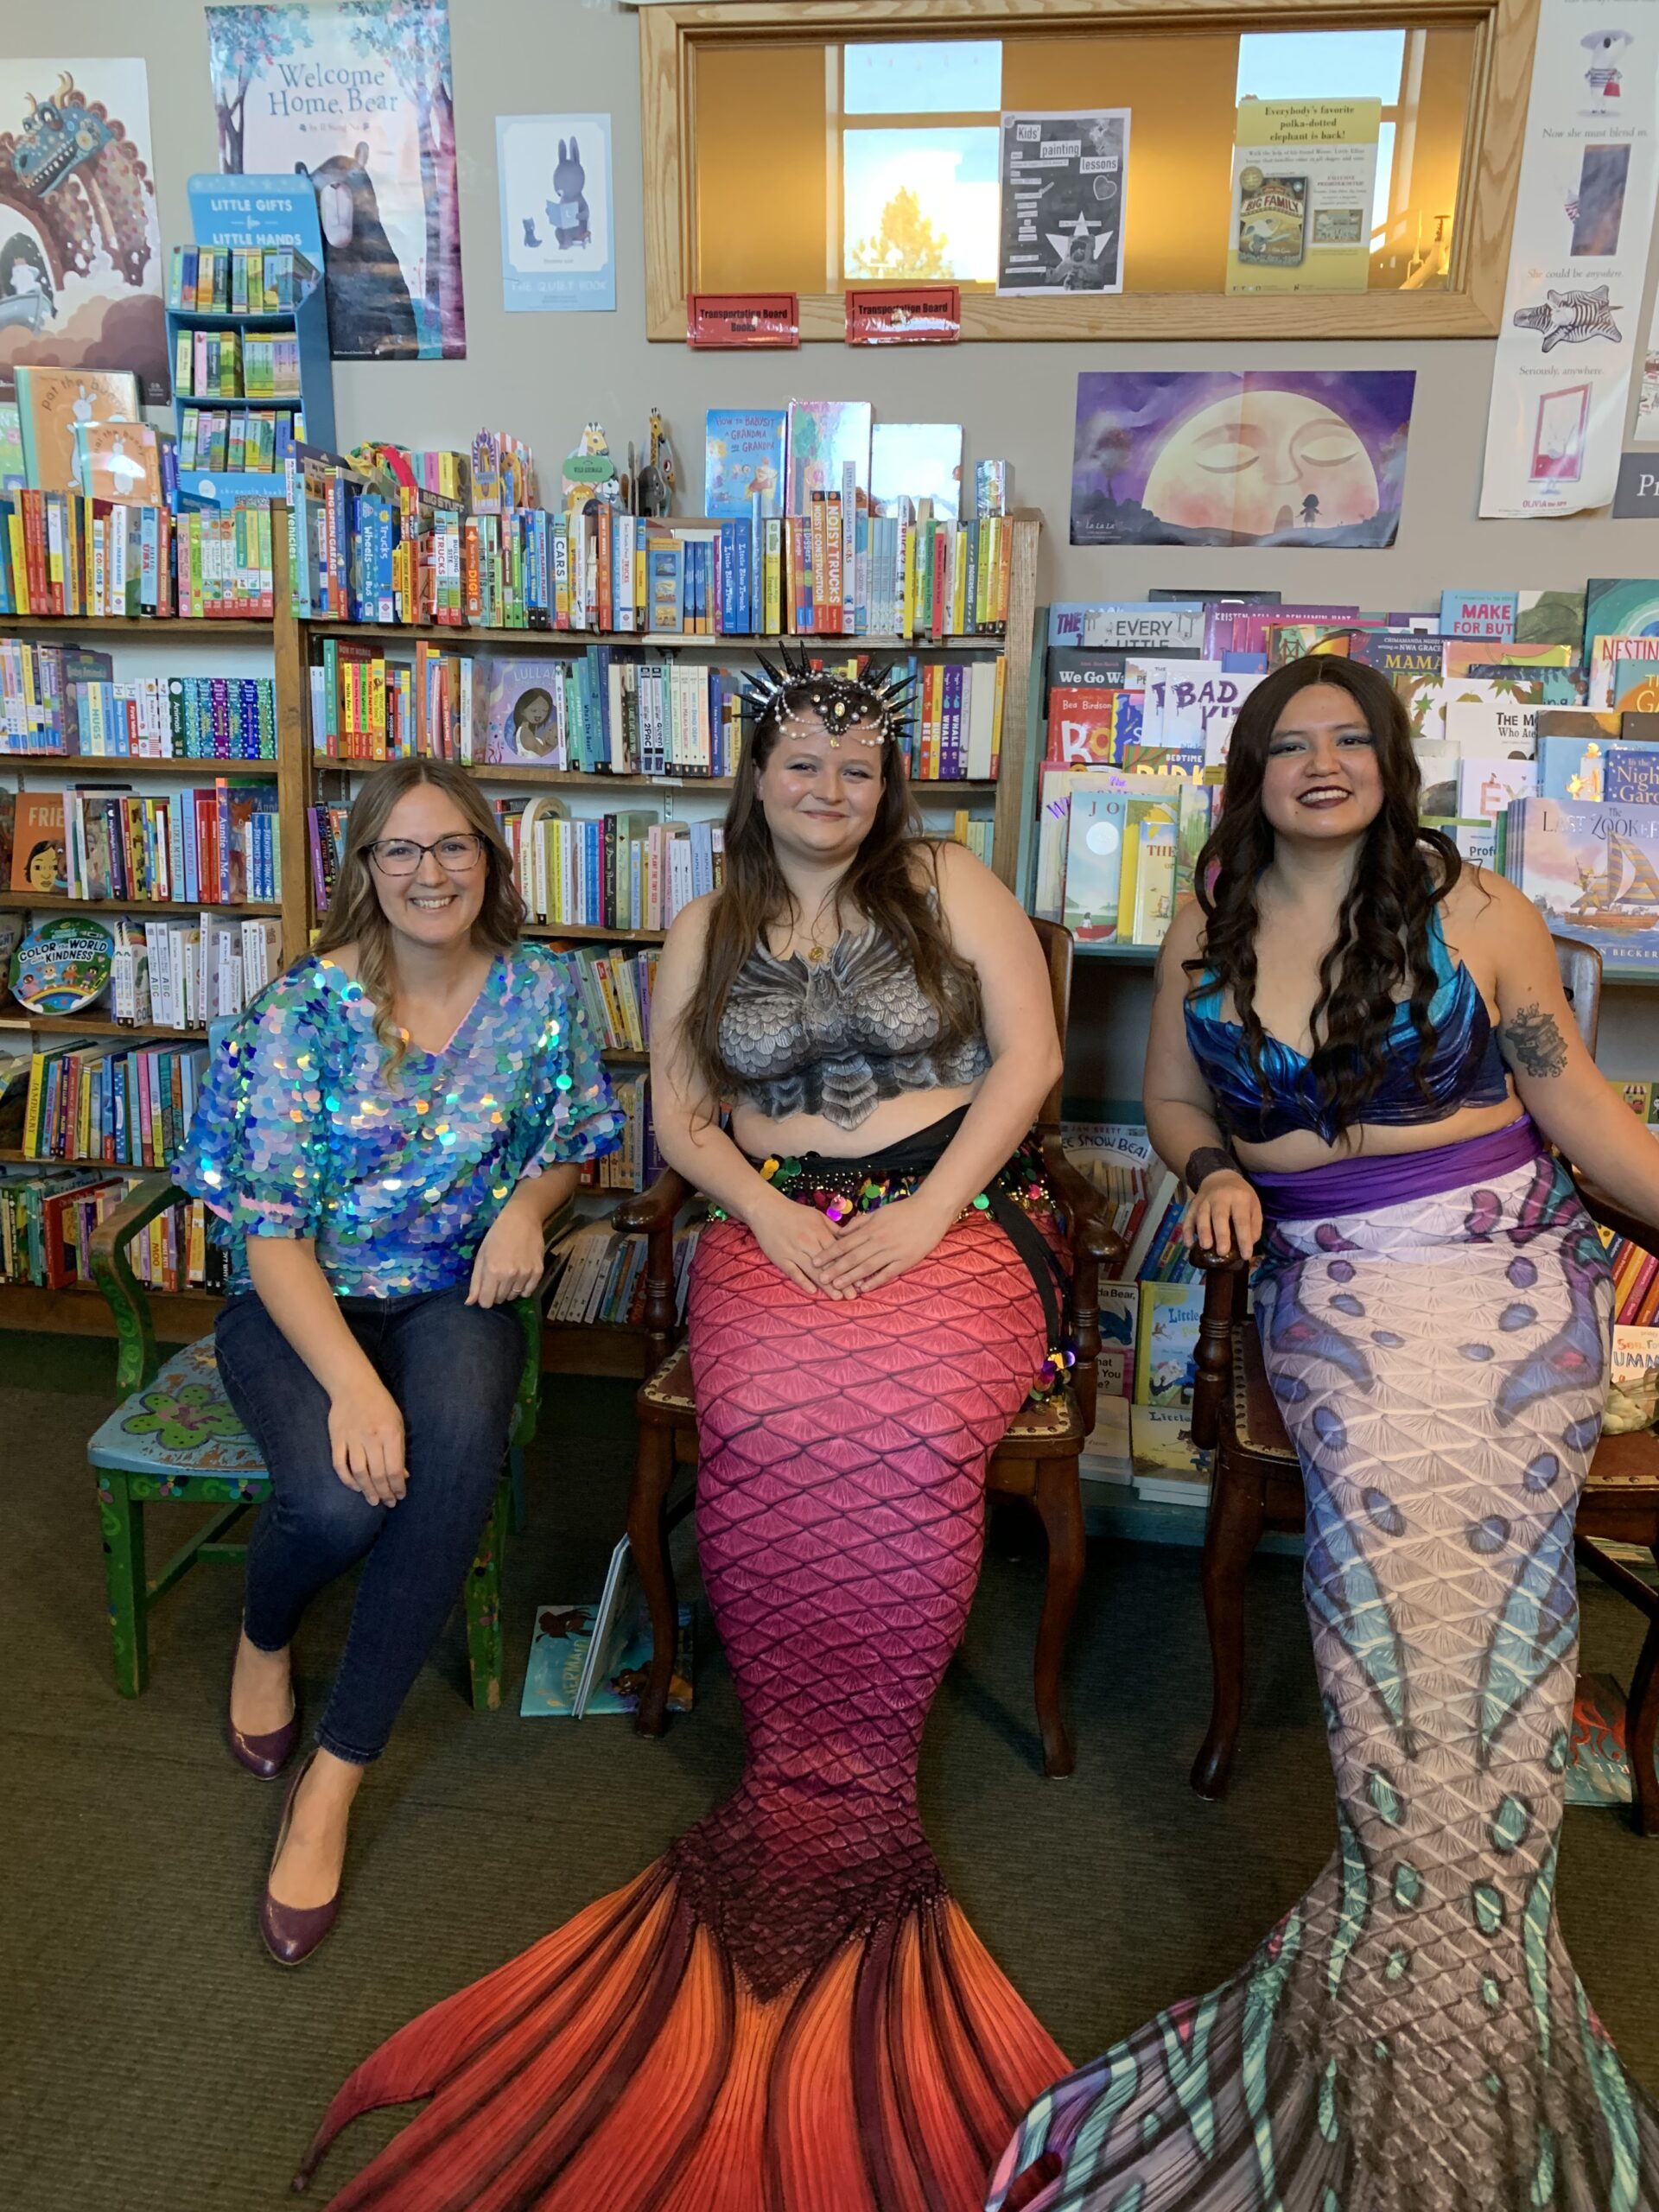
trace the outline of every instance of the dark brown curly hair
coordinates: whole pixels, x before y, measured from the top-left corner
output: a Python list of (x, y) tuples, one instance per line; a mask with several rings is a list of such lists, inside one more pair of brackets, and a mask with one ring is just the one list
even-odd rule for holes
[[(723, 883), (709, 913), (699, 980), (681, 1025), (679, 1045), (714, 1097), (729, 1098), (741, 1085), (721, 1051), (719, 1029), (736, 975), (772, 926), (798, 920), (797, 904), (779, 866), (754, 780), (779, 742), (784, 715), (805, 706), (805, 684), (788, 689), (758, 721), (741, 747), (725, 822)], [(932, 891), (932, 873), (915, 868), (918, 848), (936, 853), (938, 842), (922, 836), (908, 785), (902, 747), (890, 729), (877, 756), (883, 787), (872, 827), (835, 890), (834, 918), (839, 931), (848, 908), (860, 914), (902, 951), (939, 1020), (939, 1049), (948, 1050), (975, 1033), (982, 1020), (977, 975), (955, 950)]]
[(1366, 833), (1333, 940), (1320, 963), (1319, 995), (1309, 1019), (1314, 1049), (1310, 1064), (1320, 1101), (1333, 1114), (1338, 1134), (1360, 1121), (1385, 1060), (1382, 1047), (1402, 993), (1419, 1041), (1419, 1083), (1434, 1042), (1427, 1007), (1438, 984), (1430, 947), (1430, 918), (1459, 879), (1463, 862), (1452, 840), (1418, 823), (1421, 778), (1406, 708), (1384, 675), (1338, 655), (1313, 655), (1274, 670), (1259, 683), (1241, 708), (1230, 743), (1221, 817), (1196, 863), (1196, 893), (1206, 918), (1201, 957), (1186, 962), (1189, 1001), (1216, 983), (1230, 995), (1252, 1065), (1266, 1093), (1262, 1058), (1267, 1035), (1255, 1007), (1258, 880), (1274, 856), (1274, 832), (1262, 808), (1261, 794), (1270, 741), (1284, 709), (1296, 695), (1314, 683), (1341, 687), (1356, 700), (1375, 738), (1383, 795), (1382, 808)]

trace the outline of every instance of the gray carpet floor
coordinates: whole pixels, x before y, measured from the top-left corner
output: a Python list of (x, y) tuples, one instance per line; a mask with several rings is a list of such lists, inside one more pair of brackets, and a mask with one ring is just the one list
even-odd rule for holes
[[(531, 1473), (531, 1523), (511, 1548), (506, 1574), (511, 1710), (471, 1713), (459, 1618), (452, 1620), (359, 1805), (340, 1927), (314, 1961), (285, 1974), (263, 1954), (254, 1919), (280, 1794), (232, 1765), (219, 1733), (239, 1594), (234, 1570), (203, 1564), (164, 1602), (152, 1626), (152, 1686), (131, 1704), (113, 1693), (86, 1437), (113, 1402), (110, 1346), (0, 1334), (0, 2204), (9, 2212), (228, 2212), (278, 2204), (312, 2127), (350, 2066), (415, 2012), (509, 1957), (640, 1867), (737, 1782), (742, 1746), (731, 1681), (702, 1613), (696, 1710), (658, 1743), (638, 1740), (625, 1720), (519, 1720), (515, 1711), (536, 1605), (593, 1597), (622, 1519), (632, 1446), (626, 1385), (552, 1382)], [(1330, 1781), (1294, 1560), (1259, 1559), (1250, 1585), (1251, 1682), (1239, 1770), (1224, 1803), (1203, 1805), (1185, 1781), (1209, 1701), (1196, 1553), (1096, 1542), (1074, 1639), (1068, 1697), (1081, 1748), (1077, 1776), (1058, 1784), (1041, 1776), (1027, 1684), (1041, 1578), (1041, 1536), (992, 1549), (966, 1640), (931, 1716), (921, 1760), (922, 1809), (950, 1884), (978, 1930), (1062, 2046), (1079, 2060), (1234, 1968), (1320, 1867), (1334, 1837)], [(1570, 1812), (1560, 1885), (1565, 1931), (1592, 1998), (1637, 2076), (1659, 2091), (1659, 1852), (1614, 1811)], [(1628, 1676), (1640, 1629), (1637, 1614), (1593, 1585), (1585, 1589), (1586, 1663)], [(346, 1590), (319, 1600), (302, 1637), (302, 1696), (315, 1714), (344, 1631)], [(310, 2201), (324, 2200), (397, 2127), (397, 2114), (362, 2120), (331, 2156)], [(152, 1507), (154, 1559), (190, 1510)]]

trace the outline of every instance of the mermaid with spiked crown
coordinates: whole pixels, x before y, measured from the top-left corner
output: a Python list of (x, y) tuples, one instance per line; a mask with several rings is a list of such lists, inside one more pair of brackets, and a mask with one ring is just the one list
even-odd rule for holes
[(1659, 1222), (1659, 1148), (1597, 1071), (1575, 1029), (1545, 925), (1522, 895), (1417, 823), (1418, 774), (1405, 715), (1387, 681), (1356, 662), (1319, 657), (1274, 671), (1246, 702), (1231, 740), (1222, 821), (1200, 865), (1200, 901), (1176, 918), (1160, 958), (1145, 1085), (1149, 1133), (1189, 1187), (1188, 1236), (1215, 1253), (1258, 1255), (1254, 1299), (1269, 1380), (1300, 1459), (1306, 1493), (1305, 1589), (1338, 1788), (1336, 1853), (1243, 1971), (1201, 1999), (1180, 2003), (1038, 2099), (1003, 2156), (988, 2202), (1001, 2212), (1655, 2212), (1659, 2206), (1659, 2110), (1629, 2078), (1576, 1977), (1555, 1916), (1554, 1885), (1576, 1656), (1573, 1517), (1605, 1401), (1611, 1289), (1600, 1241), (1546, 1137), (1636, 1217)]
[(979, 1567), (985, 1461), (1057, 1349), (1054, 1240), (1046, 1189), (1022, 1143), (1060, 1065), (1042, 950), (1012, 895), (964, 850), (915, 836), (900, 748), (902, 691), (880, 677), (855, 683), (787, 661), (760, 685), (728, 815), (724, 887), (686, 908), (668, 935), (652, 1001), (652, 1103), (662, 1154), (715, 1204), (690, 1274), (689, 1326), (701, 1432), (696, 1526), (702, 1575), (741, 1701), (748, 1756), (740, 1789), (633, 1883), (393, 2036), (340, 2089), (306, 2162), (307, 2176), (341, 2125), (370, 2107), (429, 2096), (431, 2103), (334, 2201), (334, 2212), (444, 2212), (507, 2204), (574, 2212), (976, 2212), (1008, 2128), (1066, 2062), (980, 1944), (945, 1888), (918, 1818), (915, 1762), (925, 1719), (963, 1626)]

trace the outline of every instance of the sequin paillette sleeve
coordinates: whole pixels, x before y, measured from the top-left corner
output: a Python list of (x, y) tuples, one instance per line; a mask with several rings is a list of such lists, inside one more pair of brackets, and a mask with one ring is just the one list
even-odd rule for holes
[(183, 1149), (173, 1169), (175, 1179), (221, 1217), (232, 1233), (314, 1238), (321, 1226), (326, 1179), (327, 1120), (323, 1109), (321, 1075), (327, 1029), (336, 1016), (315, 963), (308, 961), (278, 980), (231, 1033), (212, 1062)]
[(525, 1122), (537, 1131), (537, 1140), (528, 1154), (524, 1173), (533, 1175), (557, 1165), (588, 1161), (615, 1149), (621, 1141), (624, 1121), (582, 1012), (564, 988), (552, 963), (537, 952), (530, 956), (534, 975), (533, 989), (543, 1014), (541, 1048), (531, 1060)]

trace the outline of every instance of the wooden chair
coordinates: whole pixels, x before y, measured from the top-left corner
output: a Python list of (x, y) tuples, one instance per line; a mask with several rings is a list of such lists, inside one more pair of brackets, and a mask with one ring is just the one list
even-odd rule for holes
[[(1074, 1770), (1074, 1751), (1060, 1713), (1059, 1680), (1065, 1645), (1084, 1571), (1084, 1540), (1079, 1474), (1082, 1447), (1094, 1423), (1098, 1344), (1097, 1288), (1100, 1267), (1122, 1258), (1122, 1243), (1105, 1222), (1100, 1194), (1063, 1154), (1058, 1132), (1062, 1085), (1058, 1079), (1041, 1109), (1038, 1125), (1048, 1180), (1065, 1211), (1072, 1268), (1064, 1318), (1076, 1341), (1077, 1364), (1065, 1391), (1046, 1405), (1023, 1409), (989, 1459), (987, 1489), (1030, 1500), (1044, 1524), (1048, 1547), (1046, 1584), (1034, 1659), (1035, 1700), (1047, 1775), (1064, 1777)], [(671, 1347), (677, 1332), (672, 1241), (675, 1219), (694, 1192), (684, 1179), (668, 1169), (641, 1196), (624, 1202), (613, 1217), (614, 1227), (648, 1237), (645, 1319), (652, 1370), (638, 1395), (639, 1446), (627, 1521), (631, 1547), (651, 1613), (655, 1647), (651, 1675), (634, 1719), (639, 1733), (663, 1733), (676, 1637), (677, 1607), (667, 1543), (669, 1494), (677, 1466), (698, 1462), (696, 1409), (688, 1353)], [(1036, 922), (1047, 961), (1058, 1034), (1066, 1036), (1073, 947), (1069, 933), (1053, 924)]]
[[(1305, 1508), (1300, 1468), (1269, 1386), (1256, 1326), (1249, 1311), (1246, 1264), (1199, 1254), (1207, 1280), (1198, 1348), (1192, 1429), (1196, 1442), (1214, 1452), (1212, 1484), (1202, 1561), (1202, 1590), (1212, 1661), (1212, 1707), (1209, 1727), (1191, 1772), (1196, 1793), (1213, 1800), (1225, 1789), (1240, 1731), (1243, 1685), (1243, 1585), (1246, 1568), (1264, 1529), (1301, 1531)], [(1659, 1561), (1659, 1435), (1650, 1432), (1602, 1438), (1592, 1460), (1577, 1518), (1577, 1552), (1581, 1561), (1641, 1609), (1650, 1623), (1629, 1694), (1626, 1738), (1635, 1782), (1635, 1817), (1639, 1833), (1659, 1835), (1659, 1781), (1654, 1768), (1659, 1733), (1659, 1599), (1631, 1570), (1602, 1548), (1613, 1541), (1645, 1545)], [(1564, 986), (1584, 1041), (1593, 1053), (1599, 1023), (1602, 962), (1593, 947), (1559, 937), (1555, 941)], [(1591, 1216), (1648, 1249), (1659, 1249), (1653, 1225), (1638, 1223), (1574, 1173), (1574, 1182)]]
[[(226, 1540), (238, 1517), (265, 1497), (270, 1479), (260, 1453), (228, 1402), (218, 1373), (212, 1338), (201, 1339), (161, 1362), (146, 1294), (132, 1273), (128, 1251), (153, 1220), (188, 1196), (162, 1174), (144, 1179), (99, 1225), (90, 1244), (94, 1275), (114, 1314), (118, 1341), (118, 1383), (124, 1401), (93, 1434), (87, 1452), (97, 1481), (116, 1686), (127, 1697), (143, 1693), (149, 1675), (148, 1623), (150, 1609), (198, 1560), (242, 1560), (247, 1543)], [(526, 1350), (510, 1428), (507, 1458), (464, 1590), (472, 1702), (478, 1711), (499, 1707), (504, 1670), (499, 1576), (511, 1510), (522, 1526), (524, 1454), (536, 1428), (539, 1404), (541, 1296), (515, 1301)], [(146, 1570), (144, 1514), (149, 1503), (175, 1500), (218, 1504), (220, 1509), (153, 1575)], [(556, 1235), (570, 1211), (548, 1230)]]

